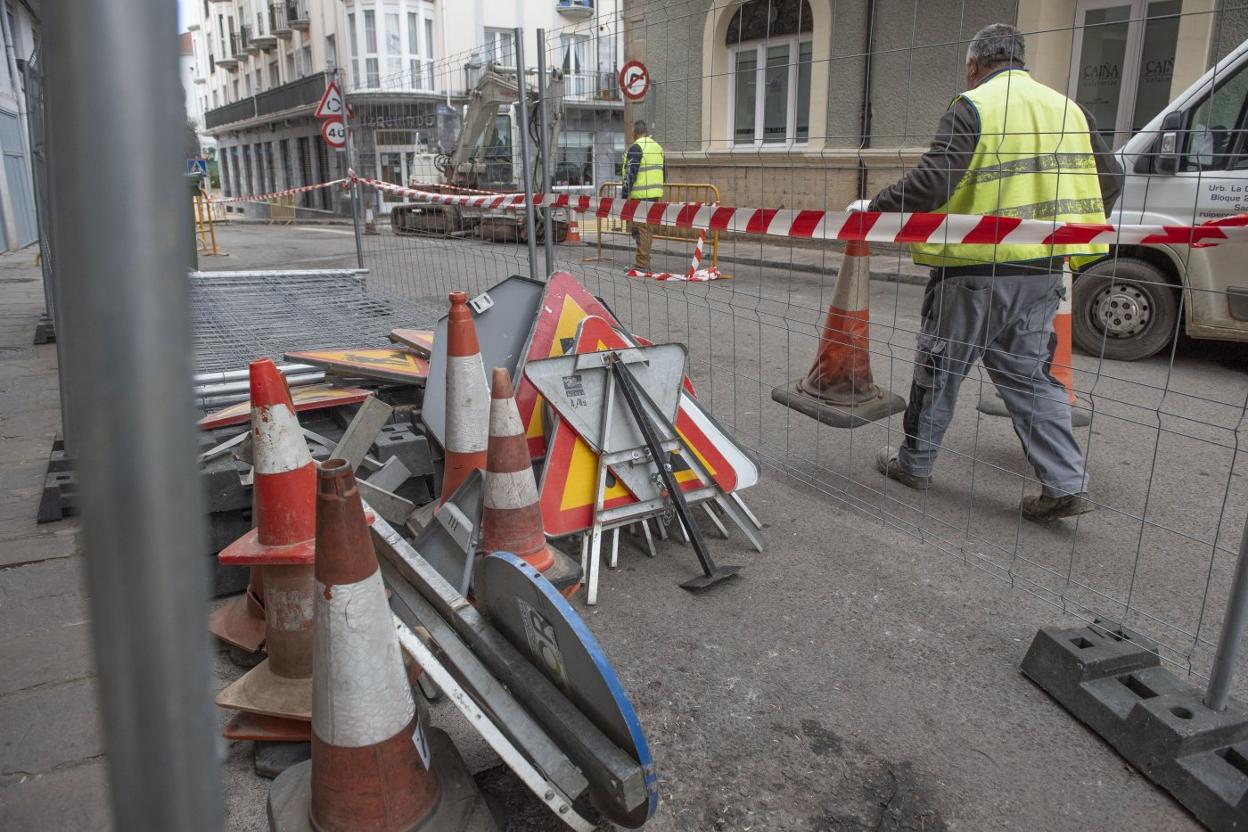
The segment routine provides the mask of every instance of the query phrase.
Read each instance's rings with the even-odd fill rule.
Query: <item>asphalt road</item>
[[[1095,614],[1113,616],[1162,641],[1167,657],[1206,673],[1248,500],[1244,445],[1248,349],[1181,341],[1175,355],[1127,365],[1076,355],[1076,386],[1094,406],[1092,427],[1080,429],[1098,512],[1042,528],[1019,519],[1017,500],[1035,490],[1009,420],[977,414],[981,378],[969,378],[930,492],[921,496],[877,475],[872,464],[877,447],[899,441],[900,417],[849,431],[830,429],[771,402],[770,389],[802,375],[811,364],[832,278],[787,268],[779,256],[767,267],[723,265],[734,279],[696,285],[632,280],[624,276],[625,252],[607,253],[611,260],[582,264],[586,249],[560,248],[559,262],[604,298],[627,326],[653,340],[686,342],[699,397],[766,464],[763,482],[744,496],[767,526],[768,552],[756,556],[734,539],[711,541],[718,559],[746,564],[743,580],[695,598],[675,586],[695,568],[691,552],[669,543],[654,562],[626,546],[620,569],[603,576],[602,603],[585,617],[615,662],[648,730],[660,772],[664,803],[649,828],[667,830],[1042,829],[1181,829],[1195,826],[1188,816],[1016,671],[1035,629]],[[398,297],[424,301],[460,288],[479,293],[511,273],[528,273],[523,246],[395,237],[384,234],[365,239],[370,287]],[[200,259],[203,268],[350,266],[356,257],[349,227],[229,226],[217,232],[228,257]],[[875,381],[904,395],[909,385],[922,287],[874,280],[870,290]],[[249,774],[237,748],[231,752],[231,829],[262,828],[264,784]],[[538,811],[521,828],[559,828]]]

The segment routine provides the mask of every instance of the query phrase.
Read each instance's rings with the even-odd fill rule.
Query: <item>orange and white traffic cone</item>
[[[313,565],[315,548],[315,493],[316,469],[302,434],[286,382],[270,359],[262,359],[250,365],[256,527],[219,553],[221,563],[263,569],[266,659],[218,694],[217,703],[222,707],[273,716],[307,720],[311,715]]]
[[[449,499],[473,470],[486,465],[490,397],[474,323],[465,292],[457,291],[449,294],[451,304],[447,328],[447,345],[445,441],[445,458],[439,505]]]
[[[582,244],[582,239],[579,233],[579,227],[577,219],[573,216],[569,223],[568,231],[562,244]]]
[[[209,622],[209,629],[218,639],[249,654],[259,654],[264,643],[265,621],[263,597],[262,572],[258,567],[249,570],[249,582],[244,594],[227,602],[213,613]],[[253,665],[253,661],[247,660],[247,666]]]
[[[498,828],[457,751],[443,732],[426,726],[408,679],[355,479],[346,460],[330,459],[320,468],[317,493],[315,589],[315,676],[312,712],[312,758],[285,770],[272,784],[268,804],[270,830],[333,832],[403,832],[449,830],[460,832],[494,832]]]
[[[772,391],[772,399],[830,426],[850,428],[905,410],[905,399],[874,383],[870,363],[869,308],[869,245],[864,241],[848,241],[819,343],[814,365],[806,376]]]
[[[483,504],[481,516],[481,547],[483,556],[502,550],[514,554],[533,566],[567,598],[571,598],[581,586],[581,567],[577,561],[549,545],[545,536],[538,489],[532,467],[523,425],[514,396],[511,380],[506,369],[496,367],[493,371],[487,462],[483,482]]]
[[[1051,376],[1065,389],[1071,409],[1072,427],[1088,426],[1091,421],[1091,410],[1079,400],[1074,387],[1073,363],[1072,316],[1073,275],[1068,260],[1063,269],[1063,296],[1054,319],[1054,330],[1056,339],[1052,360],[1048,366]],[[988,385],[989,389],[981,392],[977,409],[986,415],[1009,416],[1009,412],[995,385]]]

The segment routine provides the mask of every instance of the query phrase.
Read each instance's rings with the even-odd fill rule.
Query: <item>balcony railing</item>
[[[233,70],[237,68],[242,55],[242,50],[239,40],[239,36],[235,33],[231,32],[228,36],[227,42],[223,46],[223,53],[217,61],[217,65],[228,70]]]
[[[621,101],[617,75],[613,72],[598,72],[596,73],[572,73],[564,76],[564,95],[567,100],[588,102],[595,101]]]
[[[258,46],[254,41],[251,24],[241,24],[239,33],[241,49],[244,53],[251,54],[256,54],[258,51]]]
[[[310,28],[310,13],[308,0],[287,0],[286,5],[287,11],[286,11],[288,23],[294,28],[305,30]]]
[[[257,12],[257,20],[253,38],[254,45],[265,51],[276,47],[277,40],[274,30],[271,9],[269,14],[264,11]]]
[[[557,10],[561,13],[573,18],[583,18],[592,15],[594,10],[594,5],[593,0],[556,0]]]
[[[206,128],[210,129],[237,122],[244,121],[305,106],[312,107],[318,102],[325,89],[325,73],[317,73],[271,89],[240,101],[207,111],[204,116]]]
[[[287,2],[282,2],[272,3],[269,8],[270,22],[271,31],[278,37],[284,39],[290,39],[293,34],[293,29],[289,22],[287,14]]]

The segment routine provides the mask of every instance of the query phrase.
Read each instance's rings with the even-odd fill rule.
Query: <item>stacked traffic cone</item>
[[[209,620],[209,629],[217,638],[242,652],[243,656],[236,659],[237,663],[252,666],[260,660],[260,652],[264,643],[265,617],[263,598],[262,571],[254,567],[249,572],[249,581],[244,595],[233,599],[215,611]]]
[[[449,294],[451,304],[447,327],[447,354],[445,412],[445,455],[440,504],[448,500],[473,470],[486,465],[489,412],[489,393],[475,328],[465,292],[457,291]]]
[[[315,495],[316,467],[305,444],[286,382],[271,360],[263,359],[250,364],[254,482],[255,528],[218,554],[221,564],[248,566],[262,571],[265,628],[264,643],[269,657],[218,694],[219,706],[257,714],[306,720],[311,716],[313,562],[315,547]]]
[[[459,832],[493,832],[498,829],[460,756],[444,732],[426,726],[409,683],[354,476],[346,460],[330,459],[320,469],[317,493],[315,591],[315,678],[312,712],[312,758],[286,770],[274,781],[268,800],[269,829],[327,832],[401,832],[447,830]]]
[[[1090,425],[1091,419],[1090,409],[1079,401],[1074,388],[1073,365],[1072,309],[1073,276],[1068,261],[1063,270],[1063,296],[1054,319],[1054,329],[1056,340],[1052,362],[1048,365],[1050,374],[1065,389],[1071,409],[1072,426],[1079,427]],[[982,391],[977,409],[986,415],[1006,416],[1010,415],[995,385],[991,385],[988,392]]]
[[[493,369],[487,463],[484,474],[481,522],[481,546],[483,556],[502,550],[514,554],[538,570],[567,597],[571,597],[580,586],[581,570],[576,561],[551,547],[545,537],[538,489],[532,468],[523,426],[514,397],[511,380],[506,369]]]
[[[772,390],[773,400],[831,426],[852,428],[905,410],[905,400],[874,383],[870,363],[869,309],[869,245],[864,241],[848,241],[821,336],[814,364],[806,377]]]

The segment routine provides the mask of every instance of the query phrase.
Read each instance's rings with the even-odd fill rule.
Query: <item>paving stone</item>
[[[77,558],[62,558],[0,570],[0,641],[35,631],[87,620],[88,611],[82,585],[82,562]]]
[[[94,675],[90,627],[86,620],[32,632],[26,635],[9,638],[0,643],[0,666],[6,669],[0,676],[0,697],[42,686],[66,682]]]
[[[104,746],[96,711],[96,693],[94,680],[81,680],[0,697],[0,724],[6,727],[0,734],[0,786],[14,785],[24,778],[90,759],[103,754]]]
[[[113,829],[108,788],[107,765],[101,760],[93,760],[84,764],[26,778],[20,782],[0,788],[0,829],[25,832],[63,830],[88,830],[104,832]]]
[[[74,518],[55,524],[55,531],[38,533],[5,539],[0,539],[0,568],[10,567],[16,565],[73,556],[78,550],[78,521]]]

